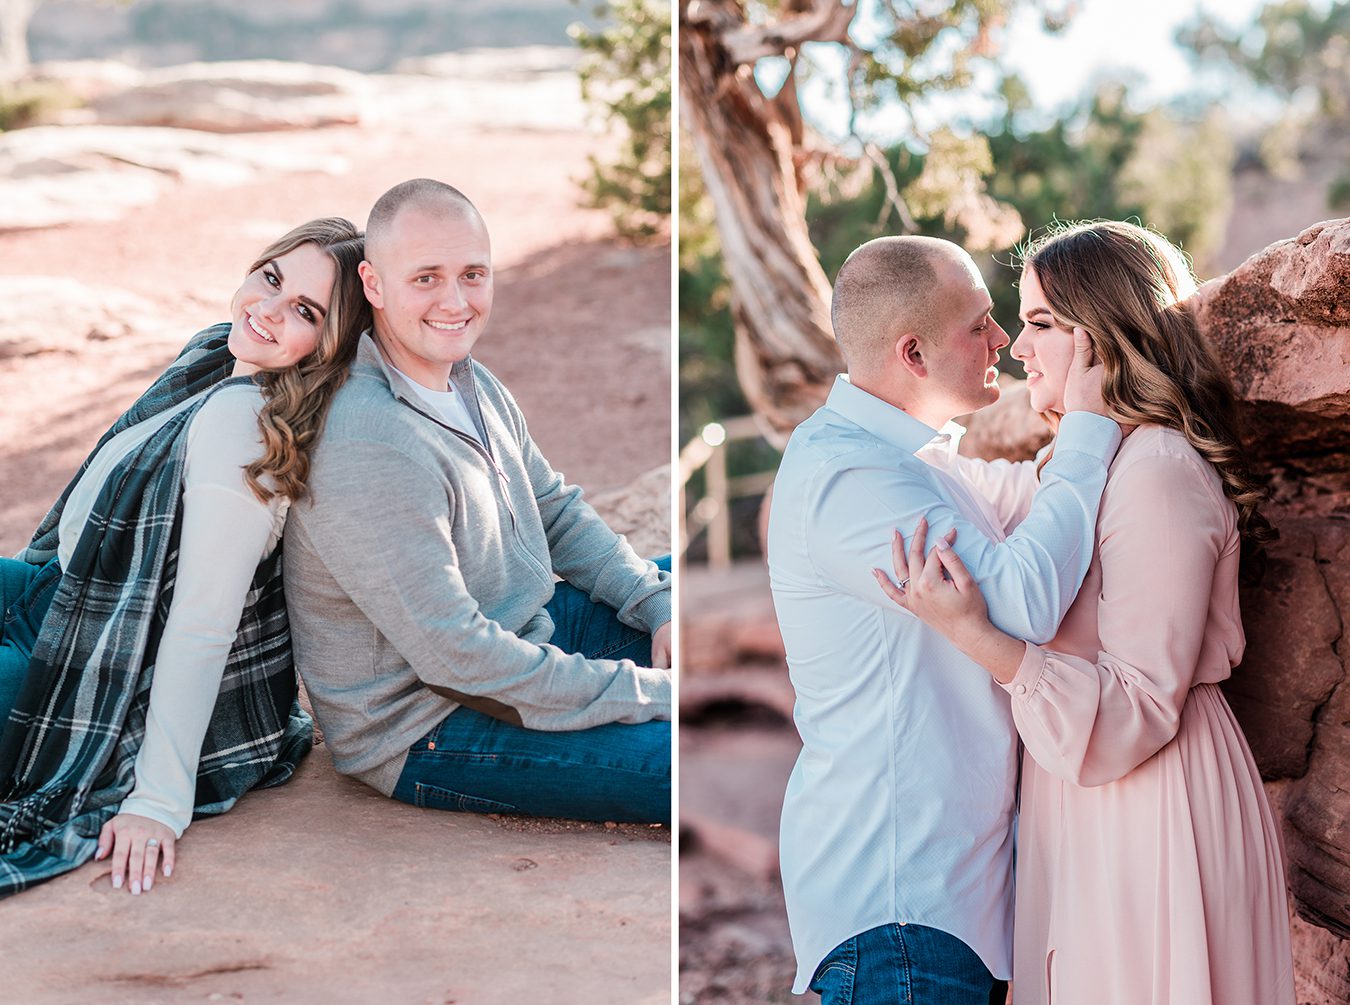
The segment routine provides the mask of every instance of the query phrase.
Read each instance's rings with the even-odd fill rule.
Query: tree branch
[[[878,226],[883,227],[891,212],[896,213],[905,232],[909,234],[917,233],[919,228],[900,192],[898,182],[883,151],[874,143],[864,143],[864,153],[881,176],[885,190],[885,197],[878,218]]]
[[[767,56],[780,55],[807,42],[847,42],[849,26],[857,10],[854,0],[815,0],[814,10],[767,25],[744,24],[723,34],[721,41],[732,61],[738,64],[748,64]]]

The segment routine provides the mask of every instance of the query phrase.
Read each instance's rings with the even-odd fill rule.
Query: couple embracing
[[[824,406],[793,432],[776,484],[769,525],[770,580],[797,698],[795,718],[804,745],[784,797],[781,842],[783,881],[798,968],[795,991],[816,990],[826,1004],[1002,1005],[1010,977],[1016,1005],[1293,1005],[1294,993],[1280,838],[1248,747],[1218,687],[1243,655],[1237,576],[1244,544],[1268,537],[1235,432],[1233,391],[1186,304],[1196,285],[1185,256],[1158,234],[1126,223],[1062,226],[1026,250],[1021,275],[1020,331],[1011,352],[1026,367],[1031,405],[1056,433],[1038,461],[988,463],[959,455],[956,418],[997,400],[995,361],[1010,339],[991,317],[992,302],[974,261],[952,243],[922,237],[885,238],[860,246],[839,271],[831,309],[835,335],[847,365]]]
[[[110,859],[112,884],[140,894],[174,871],[178,843],[194,816],[224,813],[249,789],[288,781],[312,743],[313,723],[297,702],[297,668],[338,770],[396,799],[430,808],[653,822],[670,820],[670,563],[639,558],[542,456],[508,390],[469,354],[488,321],[494,291],[488,228],[467,197],[444,183],[419,178],[393,187],[373,206],[365,234],[338,217],[303,224],[260,252],[230,304],[230,320],[197,333],[167,370],[108,430],[19,557],[0,560],[0,723],[0,896],[97,859]]]

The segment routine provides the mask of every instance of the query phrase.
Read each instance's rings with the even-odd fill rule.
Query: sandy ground
[[[229,815],[193,825],[182,841],[176,875],[139,899],[111,889],[106,866],[94,864],[0,904],[0,1000],[31,1002],[285,1001],[290,1002],[655,1002],[668,1000],[670,984],[670,835],[668,829],[536,822],[421,811],[394,803],[337,774],[320,746],[290,786],[248,796]],[[304,218],[337,214],[362,222],[373,199],[395,182],[422,174],[450,181],[474,198],[491,228],[497,272],[497,305],[477,355],[513,389],[552,463],[592,493],[613,489],[670,460],[670,247],[631,248],[611,240],[605,215],[577,208],[573,182],[602,140],[574,129],[485,129],[444,115],[420,114],[370,127],[278,135],[275,142],[340,156],[348,170],[267,177],[228,187],[181,186],[117,221],[0,234],[0,277],[67,277],[72,301],[109,287],[139,297],[152,321],[125,318],[126,335],[0,360],[0,551],[17,551],[100,434],[198,328],[222,319],[237,278],[260,246]],[[56,309],[50,320],[53,336],[66,321]]]

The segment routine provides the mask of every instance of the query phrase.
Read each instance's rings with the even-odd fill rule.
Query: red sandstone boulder
[[[1204,285],[1195,298],[1199,324],[1229,365],[1229,370],[1244,406],[1248,445],[1254,462],[1271,473],[1277,499],[1302,512],[1331,513],[1350,504],[1350,324],[1350,218],[1317,224],[1292,239],[1271,245],[1225,277]]]
[[[1328,535],[1345,536],[1350,526],[1340,527],[1330,521],[1289,517],[1278,520],[1279,540],[1268,546],[1266,574],[1260,585],[1241,590],[1243,621],[1248,643],[1243,662],[1223,688],[1243,728],[1265,779],[1300,778],[1307,772],[1314,739],[1316,716],[1346,674],[1335,648],[1341,633],[1341,614],[1328,588],[1323,557]]]

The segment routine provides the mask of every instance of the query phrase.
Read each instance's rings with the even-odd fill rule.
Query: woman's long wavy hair
[[[258,417],[264,448],[262,456],[244,469],[245,480],[258,498],[266,503],[276,493],[295,501],[306,496],[311,452],[321,434],[331,399],[345,381],[361,334],[370,324],[370,312],[357,269],[365,254],[362,233],[346,219],[334,217],[312,220],[294,229],[263,250],[246,275],[305,244],[312,244],[329,256],[335,267],[334,286],[313,352],[290,366],[275,370],[259,370],[254,376],[265,400]],[[263,477],[270,476],[275,488],[264,486]]]
[[[1225,494],[1236,506],[1245,543],[1260,545],[1276,535],[1257,510],[1266,493],[1247,471],[1239,438],[1235,392],[1225,370],[1200,332],[1189,299],[1198,287],[1187,256],[1158,233],[1126,222],[1098,221],[1056,225],[1021,251],[1023,273],[1034,272],[1058,326],[1070,331],[1075,325],[1088,331],[1095,356],[1104,365],[1103,396],[1107,405],[1127,423],[1159,425],[1181,431],[1197,452],[1214,466],[1221,478]]]

